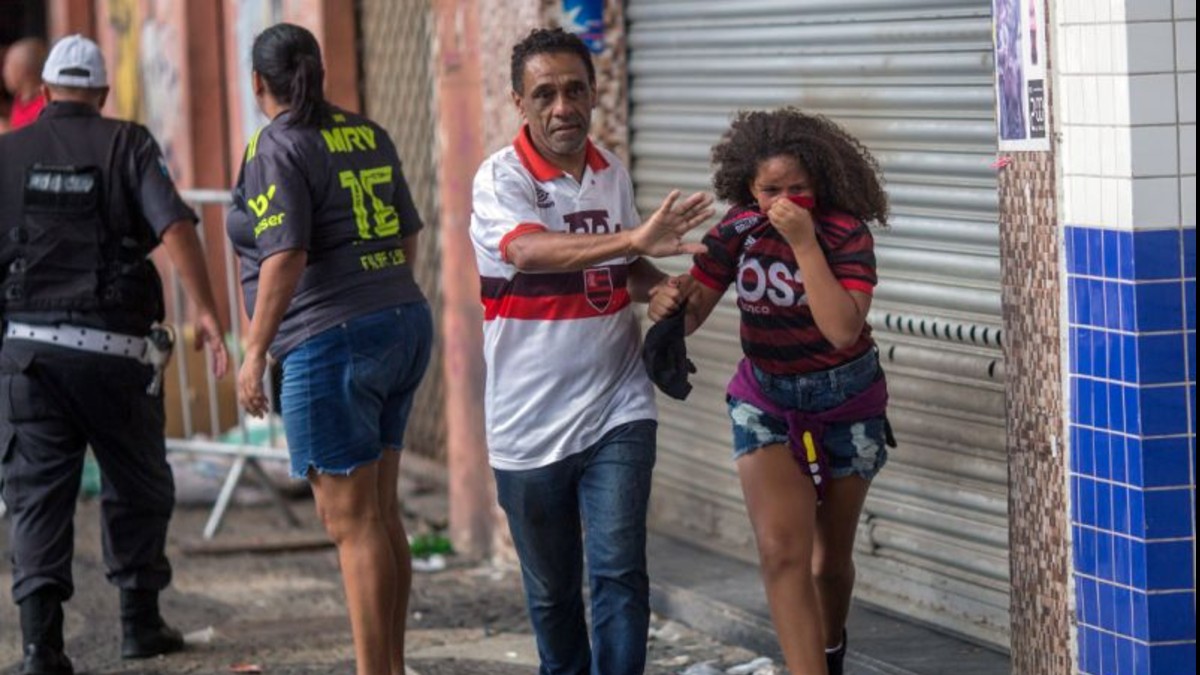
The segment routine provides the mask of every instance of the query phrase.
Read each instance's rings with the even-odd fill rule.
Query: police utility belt
[[[153,376],[146,390],[149,395],[157,395],[161,390],[163,372],[173,350],[175,335],[168,326],[157,325],[151,328],[150,333],[144,337],[133,336],[85,327],[65,325],[52,326],[34,325],[9,321],[5,333],[5,339],[32,341],[82,351],[128,358],[153,367]]]

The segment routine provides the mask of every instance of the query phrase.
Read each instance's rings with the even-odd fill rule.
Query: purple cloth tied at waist
[[[888,394],[886,379],[881,376],[867,389],[836,407],[820,412],[786,410],[769,398],[762,390],[748,359],[742,359],[727,388],[728,395],[751,404],[768,414],[785,420],[788,428],[789,446],[795,459],[814,482],[819,503],[824,500],[826,483],[830,480],[828,464],[823,445],[823,438],[826,426],[830,424],[855,422],[882,416],[886,413]]]

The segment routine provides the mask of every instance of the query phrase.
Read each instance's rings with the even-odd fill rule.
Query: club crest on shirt
[[[614,294],[614,286],[611,269],[607,268],[591,268],[583,271],[585,286],[585,295],[589,303],[597,312],[605,312],[610,305]]]
[[[549,193],[539,187],[535,187],[536,202],[536,206],[541,209],[553,208],[555,205],[554,201],[551,199]]]

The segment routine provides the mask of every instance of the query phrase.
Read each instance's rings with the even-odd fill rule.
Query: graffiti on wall
[[[176,4],[170,0],[107,0],[108,27],[111,32],[113,48],[112,88],[113,114],[119,118],[139,121],[147,126],[160,145],[169,168],[176,178],[184,175],[180,149],[186,129],[183,124],[186,117],[182,88],[180,36],[171,16]]]

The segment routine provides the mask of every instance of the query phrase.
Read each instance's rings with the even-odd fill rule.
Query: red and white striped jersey
[[[512,145],[492,155],[481,166],[474,180],[471,234],[480,275],[485,316],[484,347],[487,372],[485,406],[490,464],[499,470],[523,470],[545,466],[588,448],[614,427],[634,421],[657,418],[653,392],[640,358],[640,327],[633,312],[627,282],[629,266],[636,258],[616,258],[580,271],[544,273],[519,272],[507,259],[508,243],[524,234],[541,231],[598,234],[613,233],[640,225],[629,175],[614,155],[589,143],[583,181],[577,181],[538,155],[524,128]]]

